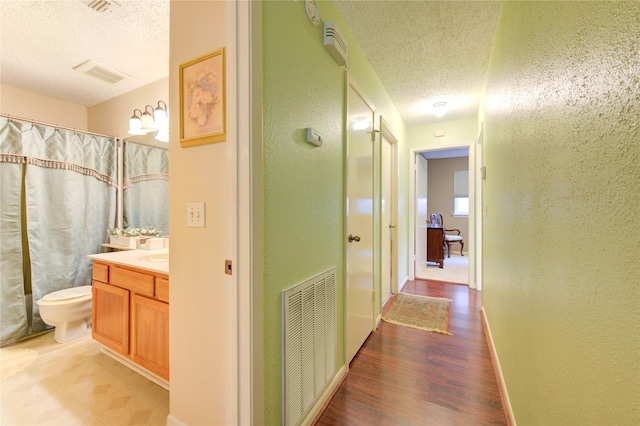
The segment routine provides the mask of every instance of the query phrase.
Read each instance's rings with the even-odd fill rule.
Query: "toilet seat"
[[[74,299],[82,297],[91,296],[91,284],[83,286],[68,288],[56,291],[45,295],[41,300],[49,302],[59,302],[67,300]]]

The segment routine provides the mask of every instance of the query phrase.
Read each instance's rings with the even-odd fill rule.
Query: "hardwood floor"
[[[507,423],[480,316],[481,294],[465,286],[433,281],[416,280],[408,282],[403,291],[409,293],[451,299],[449,330],[453,335],[449,336],[382,322],[378,330],[371,334],[351,363],[349,373],[315,424],[324,425],[506,425]],[[393,298],[385,307],[385,312],[391,305]]]

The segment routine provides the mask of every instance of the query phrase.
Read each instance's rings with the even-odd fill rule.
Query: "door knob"
[[[348,239],[349,242],[354,242],[352,241],[358,242],[360,241],[360,237],[356,235],[354,236],[351,234],[349,234]]]
[[[395,224],[391,224],[390,223],[389,228],[394,229],[392,228],[396,228],[396,225]]]

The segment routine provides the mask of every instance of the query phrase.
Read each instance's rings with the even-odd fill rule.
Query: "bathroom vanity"
[[[168,389],[169,371],[169,285],[168,250],[135,250],[89,255],[93,261],[92,284],[93,297],[92,302],[92,337],[104,345],[103,352],[142,374],[153,381]]]

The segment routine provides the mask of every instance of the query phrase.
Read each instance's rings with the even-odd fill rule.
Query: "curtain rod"
[[[106,135],[98,133],[62,126],[57,125],[40,121],[14,116],[8,114],[0,113],[0,116],[10,119],[34,124],[43,125],[63,130],[69,130],[77,133],[81,133],[91,135],[108,138],[112,138],[119,142],[120,138],[112,135]]]

